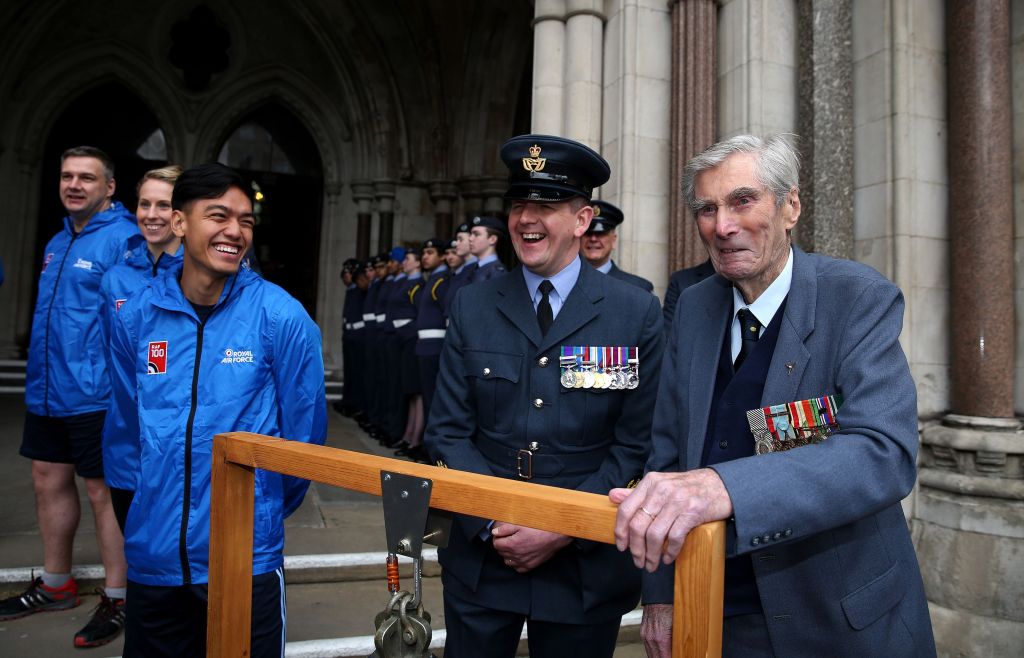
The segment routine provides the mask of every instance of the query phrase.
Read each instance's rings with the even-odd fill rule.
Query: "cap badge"
[[[601,214],[601,207],[597,204],[593,205],[593,216],[598,218]]]
[[[546,164],[546,158],[542,158],[538,157],[542,150],[540,146],[535,144],[528,149],[531,157],[527,158],[522,158],[523,167],[526,171],[539,172],[543,170]]]

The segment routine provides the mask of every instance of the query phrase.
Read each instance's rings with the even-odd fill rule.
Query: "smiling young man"
[[[470,227],[468,243],[470,254],[475,257],[477,266],[471,273],[469,279],[469,283],[478,283],[504,274],[506,270],[499,258],[498,251],[499,243],[508,237],[506,223],[499,218],[490,215],[474,216],[469,223]]]
[[[116,639],[124,623],[125,569],[122,540],[103,475],[102,430],[110,392],[105,358],[106,346],[100,324],[103,307],[100,285],[104,273],[123,258],[127,240],[138,231],[128,210],[112,199],[115,189],[113,163],[102,150],[85,146],[67,150],[62,156],[59,193],[67,213],[63,228],[48,242],[42,262],[27,365],[24,431],[20,454],[31,459],[36,508],[43,547],[43,571],[22,595],[0,601],[0,622],[43,611],[67,609],[79,605],[77,585],[71,574],[73,544],[81,513],[75,475],[82,476],[95,519],[97,540],[105,572],[105,589],[91,621],[74,636],[75,647],[99,646]]]
[[[125,538],[131,608],[126,627],[124,656],[203,656],[205,651],[210,511],[210,470],[213,436],[220,431],[249,431],[322,445],[327,430],[320,332],[296,299],[240,264],[252,241],[255,222],[250,188],[236,172],[217,163],[185,170],[173,191],[173,232],[184,242],[184,261],[125,302],[113,322],[111,345],[113,401],[110,413],[121,416],[126,437],[137,437],[139,457],[136,494],[128,515]],[[309,482],[257,470],[253,549],[252,656],[282,656],[284,645],[283,520],[300,505]]]
[[[648,452],[650,424],[662,346],[660,307],[651,294],[598,272],[581,262],[580,241],[592,218],[591,193],[609,178],[610,170],[602,156],[580,143],[558,137],[527,135],[508,140],[500,153],[510,172],[507,198],[512,204],[507,227],[521,266],[501,277],[462,288],[452,303],[434,402],[424,440],[432,457],[451,468],[595,493],[605,493],[640,476]],[[447,657],[502,658],[514,656],[524,622],[528,624],[530,654],[535,657],[612,656],[622,614],[634,608],[639,596],[639,572],[613,548],[512,524],[456,515],[448,547],[438,552],[443,569]],[[578,381],[569,372],[586,373]]]

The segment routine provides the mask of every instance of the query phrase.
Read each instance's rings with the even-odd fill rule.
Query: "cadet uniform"
[[[640,476],[649,448],[650,426],[662,352],[661,312],[656,298],[642,290],[596,272],[578,257],[579,238],[571,250],[572,263],[550,279],[555,288],[569,286],[546,334],[541,331],[528,277],[536,291],[538,275],[519,267],[507,275],[463,289],[452,304],[435,397],[424,438],[429,452],[442,466],[604,495]],[[448,547],[440,550],[447,630],[446,656],[513,656],[524,620],[528,623],[531,656],[612,656],[621,616],[639,601],[640,574],[629,556],[612,546],[576,540],[530,571],[521,574],[504,562],[493,543],[488,520],[456,514]],[[525,135],[506,142],[501,155],[511,172],[507,198],[529,202],[563,202],[578,196],[589,200],[593,187],[609,179],[608,163],[587,147],[561,138]]]
[[[624,216],[621,210],[612,204],[601,200],[595,200],[593,204],[594,210],[594,217],[586,235],[603,234],[617,230],[624,220]],[[618,279],[642,288],[649,292],[653,291],[653,285],[649,280],[622,270],[617,267],[613,260],[609,259],[606,263],[595,268],[599,271]]]
[[[363,339],[365,332],[365,322],[362,317],[366,292],[360,289],[355,282],[356,273],[363,265],[359,260],[349,258],[343,265],[342,277],[347,272],[352,280],[347,286],[342,310],[344,327],[342,339],[343,383],[342,412],[349,416],[358,413],[364,406],[362,383],[359,379],[362,372]]]
[[[400,271],[384,283],[388,286],[382,290],[377,309],[377,319],[380,336],[380,365],[379,384],[381,392],[380,417],[379,425],[384,431],[383,443],[390,444],[400,439],[405,427],[406,410],[401,403],[400,357],[401,341],[389,312],[393,313],[403,291],[407,275]],[[404,259],[406,251],[403,247],[393,247],[389,259],[401,263]]]
[[[423,396],[424,412],[428,415],[435,388],[440,356],[446,329],[446,323],[441,301],[452,278],[452,273],[443,261],[427,276],[423,289],[417,297],[416,329],[417,335],[415,354],[418,360],[421,392]],[[423,242],[423,249],[434,248],[440,252],[444,250],[444,245],[436,237]]]
[[[452,272],[452,279],[446,286],[441,300],[443,312],[447,321],[451,303],[456,293],[462,288],[470,283],[472,274],[478,266],[476,259],[470,255],[464,264]],[[469,234],[471,227],[468,222],[460,225],[456,230],[456,234],[463,233]]]
[[[470,274],[470,283],[478,283],[505,274],[506,270],[496,254],[492,254],[479,260],[476,267]],[[495,216],[475,216],[470,223],[470,228],[481,226],[499,234],[499,240],[508,240],[508,230],[506,222]]]

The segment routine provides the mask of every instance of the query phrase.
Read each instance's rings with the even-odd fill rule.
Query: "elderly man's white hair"
[[[731,155],[739,153],[754,153],[759,157],[755,173],[760,183],[774,194],[777,206],[781,206],[792,189],[799,188],[800,161],[795,144],[797,139],[796,135],[779,133],[767,135],[763,138],[752,135],[739,135],[717,143],[692,158],[685,167],[682,180],[682,190],[686,203],[695,211],[699,205],[695,197],[695,180],[697,175],[703,171],[716,167]]]

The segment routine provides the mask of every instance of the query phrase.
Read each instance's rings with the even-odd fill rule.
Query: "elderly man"
[[[668,340],[653,427],[653,446],[647,474],[635,490],[615,489],[610,498],[620,505],[616,528],[618,547],[630,550],[637,566],[646,568],[642,633],[650,656],[669,656],[673,561],[692,526],[715,520],[728,520],[723,649],[726,656],[923,656],[935,652],[920,572],[900,502],[914,487],[918,438],[915,386],[899,342],[904,304],[899,290],[874,270],[856,263],[805,253],[791,244],[790,234],[800,216],[798,156],[786,137],[739,136],[715,145],[693,159],[685,169],[683,189],[717,274],[685,290]]]
[[[649,292],[653,291],[653,284],[648,280],[620,269],[611,258],[612,252],[617,243],[617,228],[624,220],[624,215],[618,207],[606,201],[594,200],[594,218],[583,239],[580,255],[593,267],[599,271],[642,288]]]
[[[660,307],[653,295],[586,267],[578,254],[582,237],[592,219],[591,192],[610,177],[608,165],[599,155],[582,144],[556,137],[528,135],[509,140],[500,155],[510,170],[508,231],[522,266],[505,275],[461,289],[452,304],[436,393],[424,439],[432,457],[452,468],[594,493],[605,493],[639,476],[648,451],[651,415],[662,346]],[[609,546],[577,541],[570,537],[480,518],[456,516],[448,547],[439,552],[445,591],[446,657],[513,657],[526,620],[532,657],[612,656],[622,614],[633,608],[639,597],[639,574],[627,557]]]

